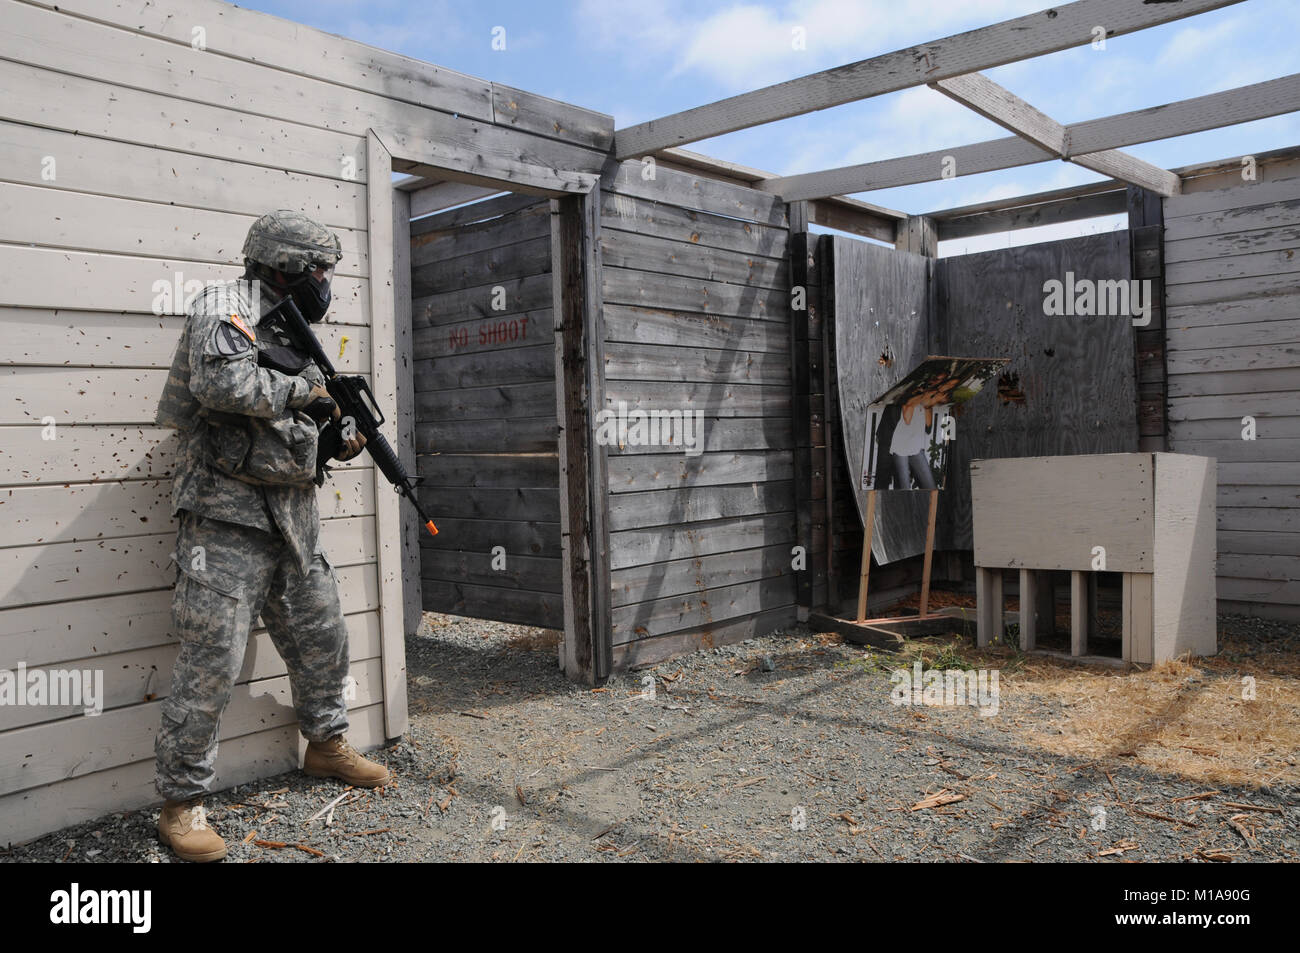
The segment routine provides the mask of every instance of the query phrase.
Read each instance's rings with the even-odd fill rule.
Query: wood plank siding
[[[630,160],[602,177],[600,241],[605,330],[603,408],[612,413],[671,411],[702,415],[703,435],[695,453],[678,444],[640,445],[634,436],[608,448],[611,614],[615,664],[624,666],[763,633],[795,620],[795,596],[791,549],[802,541],[796,532],[791,423],[789,229],[785,204],[772,195],[674,170]]]
[[[0,318],[11,343],[0,363],[0,500],[9,530],[0,542],[0,667],[93,668],[105,671],[105,712],[89,718],[57,708],[0,707],[0,843],[17,842],[103,813],[153,803],[153,738],[177,646],[170,623],[174,523],[168,512],[174,433],[153,426],[154,409],[184,318],[175,285],[236,277],[245,233],[256,216],[275,208],[298,208],[338,232],[344,248],[322,341],[340,369],[372,377],[380,399],[391,403],[408,312],[394,306],[392,226],[373,200],[371,181],[390,189],[389,150],[485,178],[531,180],[598,173],[613,134],[608,118],[215,0],[173,0],[159,7],[128,0],[0,1],[0,272]],[[350,737],[360,748],[373,746],[405,729],[403,561],[384,560],[381,527],[392,493],[365,458],[341,467],[319,492],[325,547],[337,567],[357,686]],[[283,664],[258,629],[222,725],[218,787],[292,769],[300,748]],[[388,437],[404,456],[415,444],[409,423]],[[451,380],[465,381],[477,373],[473,354],[462,357]]]
[[[421,539],[421,572],[424,609],[553,628],[563,628],[561,545],[552,294],[550,202],[536,197],[508,194],[412,221],[411,234],[416,441],[424,504],[443,515],[438,536]]]
[[[1168,430],[1171,451],[1216,457],[1218,463],[1217,514],[1217,586],[1220,609],[1288,619],[1300,619],[1300,231],[1300,162],[1294,159],[1259,165],[1255,180],[1244,181],[1239,169],[1189,180],[1182,195],[1164,199],[1167,312]],[[1253,418],[1253,439],[1247,439],[1247,418]]]

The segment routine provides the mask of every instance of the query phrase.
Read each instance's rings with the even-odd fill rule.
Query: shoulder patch
[[[231,312],[229,315],[230,322],[246,337],[250,343],[255,343],[256,339],[255,335],[249,328],[243,319],[237,313]]]
[[[243,331],[239,330],[231,323],[223,321],[218,323],[214,331],[213,343],[218,354],[225,357],[232,358],[239,356],[250,350],[252,345]]]

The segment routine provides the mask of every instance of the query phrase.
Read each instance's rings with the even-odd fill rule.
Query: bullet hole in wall
[[[999,398],[1003,404],[1012,405],[1025,405],[1026,397],[1020,386],[1018,373],[1006,372],[999,376],[997,388]]]

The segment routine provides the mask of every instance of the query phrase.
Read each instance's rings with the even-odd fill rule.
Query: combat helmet
[[[247,261],[291,275],[297,275],[321,265],[332,266],[341,259],[341,242],[336,234],[302,213],[291,210],[278,210],[259,217],[250,228],[241,253]]]
[[[250,228],[243,250],[249,277],[275,281],[275,270],[288,276],[286,287],[308,322],[315,323],[322,321],[331,301],[330,287],[336,262],[341,259],[341,245],[337,235],[305,215],[291,210],[280,210],[261,216]]]

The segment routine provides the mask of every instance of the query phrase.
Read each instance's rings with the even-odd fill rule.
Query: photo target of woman
[[[868,430],[863,463],[863,488],[869,490],[930,490],[944,488],[948,443],[955,427],[948,420],[953,406],[978,393],[985,380],[1005,364],[1006,360],[928,358],[906,378],[868,408]]]

